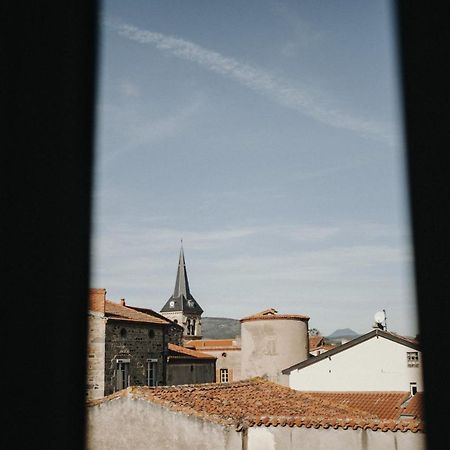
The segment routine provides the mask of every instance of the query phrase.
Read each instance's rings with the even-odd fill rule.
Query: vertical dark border
[[[407,165],[409,181],[410,206],[415,262],[415,277],[421,346],[423,350],[427,444],[429,449],[449,448],[448,431],[449,377],[448,361],[450,334],[450,272],[449,262],[450,242],[449,162],[450,138],[449,63],[450,59],[449,44],[450,40],[448,16],[445,12],[444,3],[436,3],[402,0],[395,3],[398,23],[398,37],[402,86],[405,140],[407,148]]]
[[[90,241],[94,122],[95,71],[97,40],[97,2],[93,0],[69,0],[57,2],[2,2],[0,13],[2,25],[1,53],[2,163],[2,187],[1,194],[3,210],[1,222],[3,278],[1,297],[3,330],[8,325],[7,341],[2,342],[3,389],[6,420],[3,424],[2,438],[11,441],[2,448],[81,449],[84,445],[85,356],[86,344],[86,310],[89,281],[89,249]]]

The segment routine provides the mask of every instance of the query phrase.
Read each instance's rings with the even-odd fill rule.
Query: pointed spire
[[[182,239],[181,241],[181,247],[179,256],[179,260],[176,280],[175,287],[173,295],[176,298],[182,296],[187,299],[191,297],[185,262],[184,256],[184,252],[182,244]]]
[[[200,316],[204,312],[192,295],[190,291],[188,278],[186,268],[183,245],[181,239],[181,245],[175,287],[172,295],[161,310],[162,313],[179,311],[186,312],[186,311],[190,314],[196,314]]]

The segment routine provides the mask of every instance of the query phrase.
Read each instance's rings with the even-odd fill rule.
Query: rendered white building
[[[392,333],[378,329],[375,329],[368,333],[326,352],[284,369],[282,373],[289,376],[289,386],[294,389],[304,391],[409,391],[413,394],[417,391],[423,391],[422,368],[421,354],[417,343]]]

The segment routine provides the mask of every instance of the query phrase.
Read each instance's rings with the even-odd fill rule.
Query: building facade
[[[216,356],[182,347],[184,332],[183,327],[150,309],[126,305],[124,298],[118,303],[106,299],[106,289],[90,289],[88,318],[87,371],[87,399],[98,399],[130,386],[156,386],[216,382]]]
[[[216,357],[216,383],[227,383],[239,380],[241,379],[241,341],[239,336],[234,339],[217,339],[195,340],[189,341],[185,343],[185,347],[204,352],[215,357]]]
[[[301,361],[285,369],[283,373],[289,377],[289,386],[295,389],[306,391],[407,391],[415,392],[423,391],[422,368],[422,358],[418,343],[386,331],[376,329],[342,345],[307,360]]]

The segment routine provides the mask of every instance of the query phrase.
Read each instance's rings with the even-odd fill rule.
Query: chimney
[[[104,315],[105,311],[106,289],[102,288],[91,288],[89,298],[89,305],[88,307],[89,311],[100,313]]]
[[[120,303],[122,306],[126,306],[125,300],[123,297],[121,300],[120,298]]]

